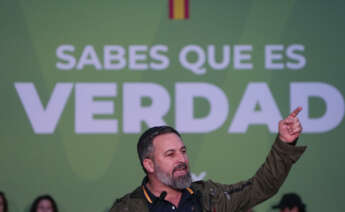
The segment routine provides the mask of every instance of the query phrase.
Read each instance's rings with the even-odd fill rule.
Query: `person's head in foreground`
[[[138,155],[142,166],[148,177],[150,184],[165,186],[178,190],[186,188],[190,186],[192,182],[191,176],[189,170],[189,162],[185,146],[179,133],[174,128],[167,126],[159,126],[148,129],[146,132],[145,131],[139,139],[137,146]]]
[[[54,199],[49,195],[41,195],[43,196],[38,196],[33,202],[31,206],[30,212],[58,212],[58,208],[56,203]]]
[[[299,196],[295,193],[286,193],[288,194],[284,194],[278,205],[275,205],[271,208],[275,209],[279,209],[280,211],[281,212],[306,212],[306,207]]]
[[[8,205],[7,200],[4,193],[0,191],[0,212],[7,212],[8,210]]]

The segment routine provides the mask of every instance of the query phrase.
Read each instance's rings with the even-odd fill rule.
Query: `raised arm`
[[[209,180],[208,185],[219,192],[214,193],[223,194],[216,197],[218,204],[209,205],[211,208],[215,206],[216,211],[222,211],[222,210],[230,212],[243,211],[256,205],[276,194],[287,176],[292,166],[307,148],[304,146],[295,146],[296,141],[302,130],[302,127],[297,117],[298,113],[303,109],[300,107],[295,110],[285,119],[279,122],[279,133],[263,165],[258,170],[255,175],[251,178],[249,180],[230,185],[226,185],[210,182]],[[224,204],[219,204],[221,202]]]

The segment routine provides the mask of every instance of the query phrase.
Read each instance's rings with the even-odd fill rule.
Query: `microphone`
[[[167,194],[167,193],[168,192],[164,191],[160,194],[159,198],[159,202],[160,201],[164,200]]]
[[[160,195],[158,199],[155,200],[150,209],[150,211],[155,211],[156,208],[160,205],[161,201],[163,201],[165,198],[167,194],[166,190],[165,192],[164,190]]]

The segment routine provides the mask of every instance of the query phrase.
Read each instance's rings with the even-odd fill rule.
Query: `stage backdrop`
[[[309,147],[295,166],[277,195],[254,209],[260,212],[269,211],[285,192],[298,192],[310,211],[344,211],[345,184],[344,99],[345,2],[341,0],[324,1],[316,0],[266,0],[262,1],[246,0],[169,0],[57,1],[2,0],[0,10],[1,111],[0,130],[0,187],[8,196],[11,212],[26,211],[37,195],[49,193],[56,199],[61,211],[103,212],[109,209],[114,201],[140,184],[144,174],[136,156],[136,143],[141,132],[154,125],[172,125],[182,132],[188,151],[194,179],[210,179],[223,183],[232,183],[250,178],[263,162],[276,136],[278,121],[299,105],[303,107],[300,118],[305,130],[298,143]]]

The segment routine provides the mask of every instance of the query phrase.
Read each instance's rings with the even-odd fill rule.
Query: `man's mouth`
[[[184,175],[188,172],[188,168],[186,164],[184,163],[182,163],[178,165],[173,169],[173,174],[177,175],[179,176]]]

